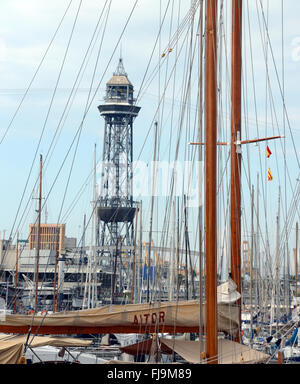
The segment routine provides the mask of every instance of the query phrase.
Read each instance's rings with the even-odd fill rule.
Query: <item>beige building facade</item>
[[[41,224],[40,229],[40,249],[56,250],[58,246],[58,252],[65,248],[65,224]],[[29,250],[35,249],[37,248],[38,232],[38,225],[34,224],[29,224]]]

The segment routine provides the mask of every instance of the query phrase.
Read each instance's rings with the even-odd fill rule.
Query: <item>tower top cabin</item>
[[[128,115],[134,117],[138,115],[140,108],[134,105],[135,101],[136,101],[133,96],[134,92],[134,88],[127,75],[124,68],[122,58],[120,58],[116,71],[113,74],[112,78],[107,82],[106,87],[105,104],[98,106],[101,115]]]

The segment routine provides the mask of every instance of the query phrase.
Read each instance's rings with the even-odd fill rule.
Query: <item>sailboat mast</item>
[[[184,195],[184,211],[185,229],[185,288],[186,300],[190,299],[189,298],[189,285],[188,270],[189,272],[188,263],[188,237],[187,218],[187,214],[186,199],[186,195]],[[191,269],[191,264],[190,267]]]
[[[97,162],[96,160],[97,156],[97,152],[96,143],[94,146],[94,173],[93,194],[93,214],[92,233],[91,246],[93,247],[92,254],[93,263],[92,282],[93,280],[92,289],[92,298],[91,302],[92,304],[92,308],[94,308],[97,302],[97,274],[96,253],[96,235],[95,230],[96,226],[97,206],[97,183],[96,179],[97,169]]]
[[[59,252],[59,230],[58,225],[55,230],[55,234],[56,252],[55,261],[54,276],[53,295],[53,312],[55,312],[57,311],[58,301],[58,285],[57,280],[58,282],[57,273],[58,264]]]
[[[276,315],[276,332],[278,329],[278,310],[280,302],[280,279],[279,256],[279,243],[280,237],[279,239],[280,233],[280,207],[281,193],[279,188],[278,204],[278,208],[276,220],[276,235],[275,254],[273,277],[272,295],[271,300],[270,326],[270,334],[272,330],[272,326],[274,322],[274,312]],[[276,308],[276,313],[275,311]]]
[[[203,29],[204,25],[204,1],[202,0],[200,4],[199,23],[199,108],[198,119],[199,117],[198,136],[199,142],[201,142],[203,138],[203,71],[203,62],[204,50],[203,37],[204,33]],[[203,252],[202,240],[203,232],[203,218],[202,195],[202,182],[199,186],[198,191],[199,204],[198,211],[198,220],[199,254],[199,301],[200,307],[202,310],[203,296],[203,289],[204,291],[203,282],[203,256],[202,258]],[[202,342],[203,342],[203,319],[200,315],[199,330],[200,352],[204,350]],[[200,176],[202,170],[201,165],[203,161],[203,148],[200,144],[198,154],[198,171]]]
[[[206,54],[205,77],[206,84],[205,89],[205,122],[206,146],[205,150],[206,154],[205,169],[206,174],[205,187],[205,193],[206,207],[205,211],[206,233],[205,237],[206,255],[206,357],[213,363],[217,363],[216,358],[218,354],[217,333],[217,235],[217,212],[216,197],[217,193],[216,182],[216,174],[217,158],[216,154],[217,124],[217,8],[218,0],[207,0],[206,5]]]
[[[297,296],[298,274],[298,222],[296,222],[296,240],[295,257],[295,296]]]
[[[174,280],[175,272],[174,268],[175,264],[175,203],[175,197],[173,197],[172,206],[172,220],[171,241],[171,245],[170,247],[171,251],[169,261],[169,286],[168,293],[169,301],[173,301],[174,297]]]
[[[84,214],[83,226],[83,230],[81,246],[81,252],[80,256],[82,261],[82,265],[84,265],[84,255],[83,257],[85,250],[84,252],[85,245],[85,241],[86,223],[86,214]],[[83,293],[83,288],[84,286],[83,279],[84,271],[82,266],[81,275],[80,293],[81,296]]]
[[[38,284],[39,278],[38,280],[39,268],[39,258],[40,246],[41,218],[41,212],[42,192],[42,160],[42,155],[40,155],[40,180],[39,199],[38,218],[37,239],[37,246],[36,261],[35,282],[35,312],[37,312],[37,308],[38,290]]]
[[[135,215],[136,215],[135,231],[134,236],[134,245],[133,256],[132,273],[131,292],[131,299],[130,301],[132,305],[135,301],[136,303],[136,292],[135,294],[136,288],[136,247],[137,249],[136,244],[137,231],[138,215],[139,209],[137,206]]]
[[[154,202],[155,186],[155,180],[156,176],[155,173],[156,171],[155,166],[156,156],[157,144],[157,140],[158,124],[159,123],[155,122],[155,129],[154,146],[153,159],[152,166],[153,164],[152,173],[152,188],[151,195],[152,193],[151,200],[150,220],[149,239],[148,258],[147,279],[147,303],[149,303],[150,299],[150,283],[151,261],[151,257],[152,235],[153,213]]]
[[[251,315],[250,322],[250,345],[252,348],[253,344],[253,337],[252,333],[253,329],[253,266],[254,246],[254,187],[252,184],[251,199],[251,243],[250,264],[250,317]]]
[[[239,143],[241,140],[241,79],[242,57],[242,0],[232,0],[232,89],[231,100],[232,104],[231,121],[231,219],[231,276],[237,287],[237,291],[241,293],[241,146]]]
[[[138,270],[137,282],[138,286],[138,303],[141,303],[142,299],[141,301],[141,272],[143,256],[143,231],[142,212],[142,200],[140,200],[140,226],[139,243],[140,241],[139,248]]]

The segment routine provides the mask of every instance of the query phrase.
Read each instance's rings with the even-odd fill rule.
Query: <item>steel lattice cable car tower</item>
[[[100,191],[97,204],[97,242],[101,255],[107,254],[110,258],[110,263],[117,273],[120,279],[120,286],[122,282],[122,270],[126,264],[130,263],[134,244],[134,226],[133,222],[136,210],[136,204],[133,200],[133,189],[132,182],[133,172],[132,168],[133,156],[133,121],[140,111],[140,107],[135,106],[135,101],[133,97],[134,89],[125,72],[122,59],[120,58],[118,66],[112,77],[106,84],[106,90],[105,103],[97,107],[104,118],[105,124]]]

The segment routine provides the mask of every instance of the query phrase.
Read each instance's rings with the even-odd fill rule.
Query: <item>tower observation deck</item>
[[[119,277],[119,289],[125,289],[126,281],[120,277],[128,275],[125,270],[130,263],[133,250],[134,234],[134,219],[137,205],[133,200],[133,190],[132,183],[133,172],[132,168],[133,156],[133,122],[141,107],[135,106],[134,89],[124,69],[123,62],[120,57],[118,66],[111,79],[107,82],[106,87],[105,103],[98,106],[99,111],[105,122],[100,188],[97,206],[97,226],[96,230],[97,244],[110,259],[111,266],[115,268]],[[116,292],[113,286],[111,290]]]

